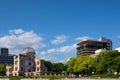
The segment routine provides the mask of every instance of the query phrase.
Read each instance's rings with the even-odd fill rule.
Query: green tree
[[[120,53],[119,52],[115,50],[114,51],[108,50],[110,51],[105,51],[100,53],[95,59],[94,63],[96,64],[95,67],[96,65],[95,69],[96,67],[96,73],[99,74],[108,73],[112,73],[114,71],[115,67],[114,63],[115,65],[117,61],[118,62],[119,61],[115,60],[119,55],[120,57]]]
[[[47,67],[48,71],[48,73],[51,73],[52,72],[52,68],[53,66],[51,62],[50,61],[42,60],[41,59],[41,63],[45,65]]]
[[[118,56],[112,61],[114,62],[112,66],[112,70],[113,72],[117,72],[117,75],[119,75],[120,69],[120,56]]]
[[[76,58],[76,61],[74,67],[74,72],[78,74],[86,74],[90,75],[92,72],[90,64],[92,61],[94,59],[88,56],[80,56]]]
[[[66,66],[62,63],[53,63],[52,71],[57,74],[62,73],[64,71],[66,71]]]
[[[6,69],[5,64],[0,64],[0,76],[4,76],[6,72]]]
[[[44,64],[48,69],[48,73],[58,74],[64,72],[62,71],[66,71],[66,67],[65,64],[61,63],[53,63],[49,61],[43,60],[41,60],[42,64]]]
[[[110,74],[114,74],[112,73],[117,72],[119,75],[120,69],[120,52],[119,52],[115,50],[108,50],[103,52],[102,52],[94,58],[92,58],[88,56],[81,56],[74,58],[72,58],[66,63],[67,67],[67,71],[68,73],[83,74],[91,74],[93,72],[96,74],[107,74],[105,73]]]
[[[75,64],[76,60],[76,58],[70,58],[70,60],[66,63],[67,69],[67,73],[74,73],[74,69],[73,68]]]

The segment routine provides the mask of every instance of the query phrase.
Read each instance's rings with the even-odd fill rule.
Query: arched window
[[[28,59],[29,60],[31,60],[30,56]]]
[[[31,65],[31,63],[28,64]]]
[[[31,72],[30,68],[29,71],[30,72]]]

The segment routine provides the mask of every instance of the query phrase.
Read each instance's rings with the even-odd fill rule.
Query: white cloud
[[[58,60],[59,59],[53,56],[41,56],[40,59],[43,59],[49,61],[54,62]]]
[[[65,60],[68,61],[72,58],[70,57]]]
[[[46,51],[48,52],[46,53],[59,53],[59,50],[57,49],[50,49]]]
[[[56,45],[62,43],[64,43],[66,41],[67,37],[64,35],[60,35],[62,36],[58,36],[54,39],[56,40],[52,40],[51,43]]]
[[[21,29],[15,29],[13,30],[9,30],[10,33],[19,34],[26,32],[25,31]]]
[[[57,62],[63,63],[66,62],[65,60],[61,60]]]
[[[120,35],[118,35],[117,38],[120,39]],[[120,42],[119,43],[120,45]]]
[[[77,46],[78,45],[74,44],[70,46],[64,46],[59,48],[59,50],[62,54],[62,52],[65,53],[69,53],[77,50],[76,49]]]
[[[31,47],[35,49],[36,50],[42,48],[46,46],[42,41],[43,41],[43,38],[37,34],[32,31],[26,32],[24,30],[20,29],[16,29],[14,30],[10,30],[9,33],[11,34],[1,37],[0,38],[0,47],[6,47],[10,49],[10,53],[13,54],[15,53],[16,55],[16,53],[19,54],[23,48],[30,46]]]
[[[62,59],[56,62],[66,63],[65,62],[69,61],[71,57],[63,59]]]
[[[90,37],[86,36],[82,36],[84,37],[78,37],[74,40],[78,40],[83,41],[90,39]]]
[[[49,49],[45,51],[40,52],[40,58],[42,59],[49,60],[53,62],[60,62],[64,63],[68,61],[70,57],[74,56],[75,58],[76,53],[76,49],[77,45],[75,44],[71,45],[63,46],[62,47]]]
[[[40,52],[40,55],[44,55],[48,54],[44,51]]]
[[[70,53],[76,51],[76,49],[77,45],[75,44],[68,46],[61,46],[63,47],[49,49],[46,51],[41,52],[41,54],[45,54],[43,53],[48,54],[50,53],[51,54],[55,54],[66,53]]]

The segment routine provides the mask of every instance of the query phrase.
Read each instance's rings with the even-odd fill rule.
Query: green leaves
[[[74,67],[76,60],[76,58],[71,58],[66,64],[67,68],[67,72],[70,73],[74,73],[73,65]]]
[[[78,57],[76,61],[74,66],[74,70],[76,73],[80,73],[84,72],[87,73],[87,71],[88,71],[91,58],[88,56],[80,56],[82,57]]]
[[[0,64],[0,76],[4,76],[6,72],[6,69],[5,64]]]
[[[62,63],[52,63],[49,61],[41,60],[41,61],[48,69],[48,73],[52,73],[59,74],[63,72],[64,71],[66,71],[66,66]]]
[[[108,72],[109,69],[110,73],[112,73],[112,71],[117,71],[115,69],[115,65],[116,65],[117,68],[119,66],[117,65],[116,64],[117,62],[118,64],[120,60],[116,60],[117,57],[120,56],[120,53],[119,52],[114,50],[115,51],[105,51],[99,54],[95,59],[95,63],[97,63],[96,68],[96,72],[99,73],[103,73]]]
[[[106,51],[102,52],[94,58],[88,57],[90,56],[80,56],[75,58],[71,58],[66,64],[67,64],[67,71],[68,73],[83,74],[89,74],[89,75],[93,72],[96,74],[107,74],[105,73],[113,74],[115,72],[119,73],[120,71],[120,52],[119,52],[115,50],[108,50],[110,51]]]
[[[75,73],[80,74],[78,73],[89,74],[90,72],[90,68],[92,67],[89,66],[91,63],[93,59],[91,57],[87,56],[80,56],[76,58],[72,58],[68,61],[67,66],[68,67],[67,70],[68,73]]]

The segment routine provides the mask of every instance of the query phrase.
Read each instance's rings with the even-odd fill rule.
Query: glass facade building
[[[10,55],[11,56],[0,56],[0,64],[13,64],[14,60],[14,56]]]
[[[77,56],[82,55],[89,55],[94,54],[96,50],[101,49],[112,50],[112,41],[109,39],[103,38],[103,37],[99,39],[99,41],[90,40],[82,41],[81,42],[76,45],[78,45],[77,50]]]
[[[0,48],[0,64],[13,64],[14,62],[14,55],[9,55],[9,49],[7,48]]]

